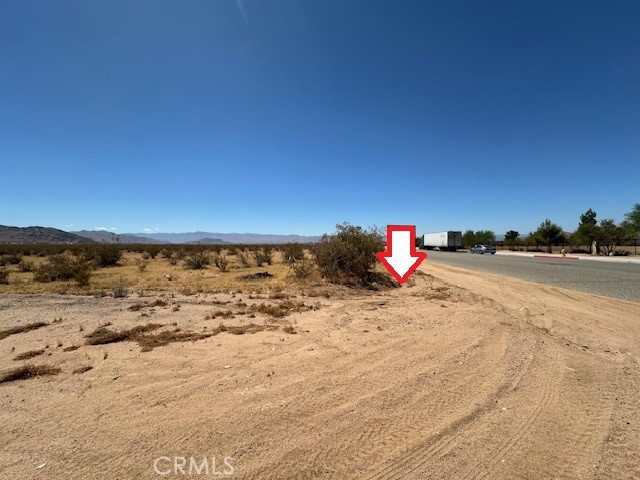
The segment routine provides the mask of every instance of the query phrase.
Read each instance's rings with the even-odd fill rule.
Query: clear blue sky
[[[0,224],[52,226],[69,230],[114,227],[119,232],[199,230],[315,234],[332,231],[336,223],[346,220],[359,225],[416,224],[419,232],[447,229],[492,229],[499,235],[512,228],[527,233],[547,216],[569,230],[576,227],[579,214],[589,208],[618,221],[640,198],[640,2],[542,1],[212,0],[167,1],[7,0],[0,1]]]

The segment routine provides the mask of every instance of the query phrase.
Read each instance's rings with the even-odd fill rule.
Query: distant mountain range
[[[234,233],[192,232],[182,233],[129,233],[117,234],[102,230],[66,232],[58,229],[38,226],[28,227],[0,226],[0,244],[70,244],[105,243],[140,244],[165,244],[169,243],[184,244],[201,244],[205,245],[224,244],[271,244],[294,243],[313,243],[319,241],[320,236],[284,235],[268,234]]]
[[[219,233],[196,231],[197,232],[175,233],[135,233],[134,236],[157,240],[163,243],[201,243],[205,240],[234,244],[271,244],[294,243],[313,243],[318,241],[322,237],[316,236],[305,236],[292,234],[288,235],[265,234],[243,233]]]
[[[0,225],[0,243],[7,244],[90,244],[95,242],[91,239],[57,229],[37,226],[25,227],[16,227]]]
[[[81,231],[75,231],[70,233],[101,243],[112,243],[135,244],[158,244],[165,243],[154,239],[146,238],[130,234],[116,234],[112,232],[101,230],[83,230]]]

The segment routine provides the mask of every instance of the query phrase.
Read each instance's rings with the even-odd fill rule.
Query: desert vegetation
[[[378,264],[374,253],[384,250],[384,241],[380,231],[374,228],[367,229],[345,223],[337,226],[335,232],[324,235],[318,244],[248,245],[132,245],[122,244],[46,245],[0,245],[0,257],[3,265],[0,269],[0,292],[32,293],[43,292],[90,294],[123,298],[136,291],[164,291],[168,289],[184,293],[244,290],[254,283],[257,290],[297,286],[320,285],[326,282],[361,288],[385,288],[397,285]]]

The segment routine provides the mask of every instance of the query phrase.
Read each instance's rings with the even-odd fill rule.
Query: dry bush
[[[63,281],[74,280],[81,286],[87,285],[92,272],[89,263],[84,259],[72,257],[66,254],[57,254],[49,257],[46,262],[41,265],[34,270],[34,281],[45,283],[56,281]]]
[[[227,255],[221,252],[214,252],[212,256],[212,260],[215,266],[222,272],[226,272],[228,269],[230,261]]]
[[[56,375],[61,372],[61,369],[57,367],[49,365],[36,365],[30,364],[12,369],[4,373],[0,374],[0,383],[4,383],[14,381],[27,379],[47,375]]]
[[[209,253],[204,250],[197,250],[192,252],[185,256],[184,260],[184,264],[185,268],[190,269],[196,270],[205,268],[211,263],[211,259]]]
[[[22,261],[23,255],[20,253],[10,253],[8,254],[0,255],[0,266],[13,265],[17,265]]]
[[[143,254],[147,254],[151,259],[155,259],[158,254],[163,250],[163,247],[159,245],[155,244],[148,244],[144,246],[144,250]]]
[[[265,263],[271,266],[273,259],[273,250],[269,247],[265,247],[263,248],[257,249],[253,251],[255,261],[257,266],[260,267]]]
[[[123,278],[121,278],[112,288],[112,293],[114,298],[125,298],[129,294],[129,290]]]
[[[330,281],[338,283],[356,284],[362,286],[371,285],[373,269],[376,263],[376,253],[384,250],[384,244],[383,237],[377,229],[373,228],[366,230],[361,227],[346,223],[336,226],[336,233],[324,236],[315,249],[315,260],[321,274]]]
[[[3,284],[8,285],[9,283],[8,277],[9,273],[8,269],[7,269],[3,267],[1,268],[0,269],[0,284]]]
[[[33,358],[37,356],[42,355],[45,351],[45,349],[42,349],[38,350],[34,350],[25,352],[16,356],[13,360],[15,361],[19,361]]]
[[[292,265],[296,262],[303,260],[305,258],[305,254],[304,247],[300,244],[294,243],[285,244],[282,248],[282,252],[284,263],[288,265]]]
[[[107,243],[103,243],[86,249],[86,253],[87,259],[92,260],[96,267],[107,267],[116,266],[121,259],[123,254],[123,248],[119,244]]]
[[[67,352],[74,351],[80,348],[80,346],[78,345],[74,345],[67,347],[63,348],[63,352]]]
[[[22,260],[18,265],[19,270],[22,272],[31,272],[35,269],[34,263],[26,260]]]
[[[252,265],[250,257],[250,252],[245,249],[241,249],[243,250],[238,250],[236,254],[242,266],[246,268],[250,268]]]
[[[49,325],[44,322],[35,322],[26,325],[15,327],[7,328],[9,329],[0,330],[0,340],[12,335],[29,331],[37,329]]]
[[[147,266],[148,266],[149,261],[144,258],[138,258],[140,259],[136,259],[135,263],[141,273],[145,271]]]

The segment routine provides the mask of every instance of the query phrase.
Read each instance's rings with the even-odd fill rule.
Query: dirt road
[[[0,340],[0,363],[3,371],[22,362],[13,361],[15,354],[49,346],[34,362],[60,366],[62,374],[0,384],[0,478],[108,479],[185,478],[175,466],[175,458],[216,459],[222,479],[225,456],[233,468],[229,478],[498,479],[531,478],[631,479],[640,477],[640,370],[638,364],[640,340],[640,305],[427,262],[411,286],[382,293],[340,294],[301,299],[318,309],[293,314],[286,318],[297,334],[274,330],[242,335],[220,334],[197,342],[173,343],[144,353],[136,343],[122,342],[99,346],[83,346],[84,334],[109,321],[115,329],[151,321],[199,331],[220,321],[204,319],[217,301],[254,302],[246,293],[230,298],[214,294],[176,298],[181,307],[175,311],[170,306],[131,311],[126,308],[138,300],[63,296],[0,296],[1,328],[62,317],[62,321]],[[70,373],[83,364],[94,368],[82,374]],[[239,316],[227,322],[243,323],[250,320]],[[74,351],[63,351],[67,345],[83,345]]]

